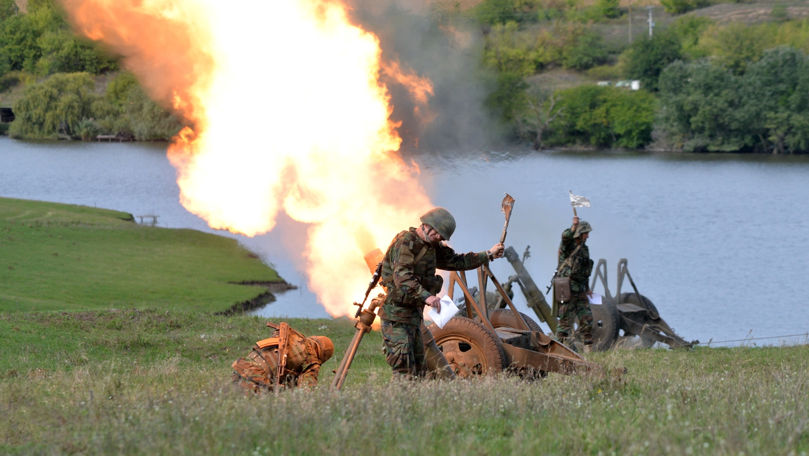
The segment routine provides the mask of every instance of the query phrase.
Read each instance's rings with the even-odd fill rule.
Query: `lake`
[[[809,343],[809,311],[799,289],[809,268],[809,217],[802,198],[809,194],[809,158],[601,153],[536,153],[525,149],[494,152],[446,152],[413,158],[421,168],[420,180],[435,204],[451,209],[459,225],[451,243],[457,251],[484,250],[496,242],[504,225],[499,203],[507,192],[516,199],[506,242],[521,254],[530,245],[530,256],[524,264],[542,290],[554,272],[559,236],[572,219],[567,190],[589,198],[593,206],[578,209],[579,215],[594,226],[588,243],[592,259],[606,258],[610,287],[614,293],[617,260],[627,258],[630,273],[641,293],[650,298],[666,321],[686,340],[713,341],[714,345],[768,345]],[[175,172],[165,157],[165,144],[101,143],[49,143],[22,142],[0,137],[0,196],[78,204],[119,210],[138,215],[157,215],[158,226],[196,229],[236,237],[299,289],[278,295],[278,300],[258,312],[265,317],[329,317],[307,287],[300,269],[301,225],[282,216],[273,232],[253,239],[213,230],[179,204]],[[493,263],[492,270],[502,283],[515,272],[504,258]],[[518,291],[515,301],[522,311],[532,315]]]

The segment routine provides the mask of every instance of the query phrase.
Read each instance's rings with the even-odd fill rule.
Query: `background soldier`
[[[233,381],[249,391],[258,393],[264,390],[273,390],[279,371],[279,359],[283,364],[278,382],[281,388],[289,388],[299,386],[311,387],[316,385],[321,365],[333,355],[334,349],[333,343],[328,337],[322,336],[306,337],[299,332],[288,327],[288,331],[283,331],[281,327],[287,323],[277,325],[267,322],[268,326],[275,328],[272,337],[258,341],[247,358],[240,358],[232,363],[233,373]],[[279,350],[282,346],[286,357],[279,358]]]
[[[589,304],[588,295],[592,293],[589,289],[589,278],[593,265],[586,242],[592,229],[589,223],[585,221],[580,222],[578,217],[574,215],[572,226],[563,232],[559,250],[558,276],[570,278],[571,297],[569,301],[560,303],[559,310],[559,323],[557,331],[557,338],[568,346],[575,338],[573,328],[573,323],[577,318],[579,322],[578,332],[585,347],[593,344],[592,331],[593,319]]]
[[[381,331],[383,337],[387,362],[392,367],[394,374],[413,378],[424,374],[424,348],[420,331],[425,303],[440,312],[440,299],[437,295],[443,286],[443,277],[436,275],[436,268],[446,270],[469,270],[503,256],[504,246],[500,242],[488,250],[476,253],[457,254],[441,241],[448,241],[456,227],[455,219],[446,209],[437,207],[420,216],[421,226],[403,231],[396,235],[383,258],[381,274],[381,282],[387,294],[379,314],[382,321]]]

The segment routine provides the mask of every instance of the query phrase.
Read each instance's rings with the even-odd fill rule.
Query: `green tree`
[[[521,75],[512,73],[501,73],[497,74],[494,88],[487,98],[486,103],[489,109],[500,117],[505,122],[510,123],[520,116],[525,109],[525,92],[528,86]]]
[[[760,148],[773,153],[809,153],[809,129],[806,122],[809,117],[809,60],[802,52],[790,47],[778,47],[764,53],[762,58],[749,66],[743,78],[744,89],[746,93],[746,99],[756,106],[756,117],[761,121],[755,125],[755,132],[759,138]]]
[[[484,62],[490,67],[501,73],[510,73],[524,76],[532,74],[537,68],[536,58],[533,52],[535,48],[530,36],[520,32],[518,24],[514,21],[493,26],[487,38],[487,44],[484,53]]]
[[[92,106],[97,96],[93,94],[94,82],[90,75],[86,73],[55,74],[44,81],[27,87],[21,99],[16,102],[13,108],[16,117],[10,128],[9,133],[12,137],[31,138],[54,138],[59,135],[76,136],[79,124],[86,119],[92,118]]]
[[[704,31],[714,23],[709,18],[692,15],[678,17],[670,26],[666,32],[672,34],[680,44],[680,52],[684,60],[694,60],[708,56],[704,49],[699,48],[700,38]]]
[[[766,49],[773,46],[775,42],[774,29],[764,26],[751,26],[740,23],[734,23],[724,26],[715,25],[707,28],[700,38],[700,43],[697,48],[714,59],[718,63],[730,69],[737,74],[742,74],[749,63],[757,61]]]
[[[608,18],[614,18],[619,17],[621,13],[619,0],[597,0],[596,4],[596,8],[601,16]]]
[[[550,124],[551,133],[547,141],[552,144],[588,144],[600,147],[611,147],[642,148],[651,142],[651,134],[654,124],[656,105],[654,97],[646,91],[632,91],[620,88],[586,85],[560,91],[556,117]]]
[[[39,32],[36,28],[30,15],[14,15],[0,23],[0,56],[5,63],[6,71],[21,70],[33,72],[36,63],[41,56],[41,50],[37,43]]]
[[[137,140],[167,140],[177,134],[183,125],[175,115],[159,106],[148,97],[131,73],[121,73],[108,83],[104,97],[97,100],[93,107],[95,118],[94,125],[100,132],[123,137],[130,137]]]
[[[635,41],[627,51],[625,67],[628,78],[640,80],[642,87],[655,92],[658,88],[658,80],[663,69],[671,63],[681,58],[680,42],[674,34],[664,32],[655,34],[652,38]]]
[[[710,5],[710,0],[660,0],[660,2],[666,12],[673,14],[680,14]]]
[[[675,62],[664,70],[660,78],[661,127],[665,132],[669,141],[676,147],[689,151],[750,151],[756,141],[751,126],[756,119],[752,104],[741,95],[743,93],[741,79],[723,67],[706,62],[691,63]]]
[[[0,0],[0,22],[4,21],[9,18],[19,13],[19,10],[14,0]]]
[[[115,60],[105,55],[92,44],[63,30],[44,33],[38,40],[38,44],[42,52],[42,56],[36,65],[38,74],[51,74],[59,72],[79,72],[84,71],[96,74],[104,73],[117,69],[117,64]]]
[[[585,70],[600,64],[606,61],[608,56],[608,51],[604,43],[601,35],[589,28],[581,27],[571,37],[571,41],[562,51],[562,63],[564,67],[579,70]]]

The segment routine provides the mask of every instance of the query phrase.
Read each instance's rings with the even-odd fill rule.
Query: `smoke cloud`
[[[402,151],[406,153],[418,151],[471,150],[479,151],[490,147],[498,141],[496,123],[484,110],[484,102],[488,91],[485,80],[485,74],[480,64],[482,40],[479,30],[472,26],[453,19],[444,12],[446,7],[435,2],[406,0],[347,0],[353,18],[380,38],[384,60],[395,60],[433,82],[434,93],[429,102],[429,113],[420,112],[405,88],[391,81],[386,81],[392,97],[394,109],[393,118],[401,123],[400,132],[403,139]]]

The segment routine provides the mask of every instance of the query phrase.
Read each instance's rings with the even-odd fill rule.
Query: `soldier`
[[[381,274],[381,282],[387,294],[379,314],[382,320],[381,332],[383,337],[387,362],[392,367],[394,375],[410,378],[419,377],[424,374],[424,348],[420,329],[425,303],[440,312],[440,299],[437,295],[442,288],[443,278],[436,274],[436,268],[447,270],[469,270],[503,256],[504,246],[500,242],[488,250],[475,253],[458,254],[443,242],[448,241],[456,227],[455,219],[446,209],[438,207],[427,212],[420,217],[421,224],[419,228],[412,227],[396,235],[383,258]]]
[[[578,331],[584,345],[589,347],[593,342],[592,331],[593,319],[589,304],[588,295],[593,294],[590,290],[588,281],[593,265],[586,242],[591,231],[591,225],[585,221],[580,222],[578,217],[574,215],[572,226],[563,232],[558,254],[559,264],[557,269],[559,277],[570,277],[571,298],[566,302],[559,303],[559,323],[557,331],[557,338],[564,343],[568,344],[574,339],[573,322],[577,317],[579,321]]]
[[[281,388],[292,388],[298,386],[312,387],[316,385],[321,365],[333,355],[334,349],[333,343],[328,337],[322,336],[306,337],[283,322],[279,326],[269,322],[266,325],[276,329],[271,337],[258,341],[247,358],[240,358],[231,364],[234,371],[232,377],[233,381],[249,391],[257,393],[274,388],[279,372],[279,348],[284,347],[285,358],[280,358],[283,365],[278,382]]]

